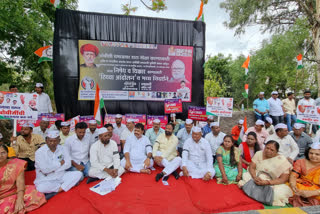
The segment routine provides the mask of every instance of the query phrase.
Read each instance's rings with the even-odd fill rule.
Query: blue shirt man
[[[269,117],[268,112],[269,114],[269,104],[267,100],[265,99],[264,98],[264,92],[260,92],[258,97],[253,103],[253,107],[255,111],[256,120],[261,119],[259,120],[265,121],[266,117]]]

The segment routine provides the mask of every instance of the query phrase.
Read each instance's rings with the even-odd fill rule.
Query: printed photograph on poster
[[[193,120],[200,121],[207,121],[206,108],[206,107],[193,106],[189,106],[188,111],[188,118]]]
[[[80,122],[85,122],[89,127],[89,121],[91,120],[95,120],[94,117],[94,115],[88,115],[86,116],[80,116],[79,121]],[[99,124],[97,124],[97,128],[102,128],[103,126],[102,122],[99,126]]]
[[[104,100],[139,100],[162,101],[166,99],[176,98],[181,99],[185,102],[191,102],[192,80],[192,67],[193,47],[189,46],[184,46],[162,45],[116,42],[88,40],[79,40],[79,67],[80,71],[78,100],[94,100],[96,86],[98,83]]]
[[[26,123],[31,123],[36,127],[40,126],[40,122],[42,119],[43,118],[47,118],[49,121],[49,128],[56,123],[54,122],[58,120],[64,121],[65,119],[65,115],[60,113],[55,114],[47,113],[46,113],[39,114],[38,119],[39,120],[17,120],[17,132],[19,132],[21,131],[21,127]]]
[[[223,117],[232,117],[233,107],[233,98],[212,97],[207,97],[207,101],[206,110],[207,115],[213,115]]]
[[[37,120],[38,118],[38,95],[34,93],[14,93],[10,92],[0,91],[0,115],[6,118],[14,119],[27,120]]]
[[[125,116],[126,122],[129,119],[133,119],[135,124],[138,123],[140,123],[144,125],[145,127],[146,125],[146,115],[144,114],[126,114]]]
[[[164,102],[164,108],[165,114],[177,113],[181,113],[182,111],[182,100],[180,99],[166,99]]]
[[[155,119],[159,119],[160,121],[160,127],[163,129],[165,129],[165,127],[168,122],[168,116],[164,115],[147,115],[147,129],[152,128],[153,126],[153,122]]]
[[[108,124],[112,124],[112,125],[116,124],[116,114],[106,114],[104,120],[104,125]],[[121,123],[125,125],[126,123],[125,115],[122,115],[122,119]]]
[[[309,123],[317,125],[320,125],[319,120],[320,122],[320,106],[306,105],[298,105],[297,110],[297,119]]]

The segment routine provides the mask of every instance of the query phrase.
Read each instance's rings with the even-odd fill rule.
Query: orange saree
[[[7,214],[14,213],[16,198],[17,200],[16,190],[17,192],[16,181],[18,175],[24,171],[26,163],[25,161],[18,159],[10,159],[6,165],[0,168],[0,214]],[[34,185],[25,185],[25,189],[24,197],[25,209],[19,213],[29,212],[30,211],[36,209],[47,202],[44,195],[36,190]]]

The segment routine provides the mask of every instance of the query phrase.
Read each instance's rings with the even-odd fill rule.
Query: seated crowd
[[[299,206],[303,203],[319,204],[320,196],[320,142],[313,143],[311,138],[303,132],[303,124],[295,123],[292,132],[288,133],[287,125],[280,123],[273,127],[271,118],[267,117],[265,122],[259,119],[255,122],[255,126],[248,128],[244,135],[240,135],[244,120],[240,120],[232,129],[230,136],[220,131],[219,123],[214,121],[213,116],[208,116],[207,125],[202,128],[198,127],[194,120],[188,119],[184,122],[175,122],[166,124],[165,129],[160,128],[160,120],[154,120],[152,128],[145,131],[144,126],[140,123],[135,124],[131,118],[126,121],[126,127],[122,123],[122,115],[116,115],[116,125],[108,124],[98,130],[96,120],[89,121],[89,126],[83,122],[77,123],[74,132],[70,132],[70,124],[66,122],[56,123],[54,127],[49,129],[47,120],[43,119],[38,129],[34,129],[33,124],[29,123],[24,124],[19,137],[12,137],[10,147],[6,146],[0,137],[0,213],[9,213],[30,211],[39,207],[56,194],[70,190],[86,177],[87,183],[101,179],[112,179],[127,173],[142,173],[150,175],[155,166],[161,167],[161,172],[155,175],[155,181],[167,182],[171,175],[176,179],[182,176],[208,181],[215,177],[217,182],[225,185],[236,184],[250,197],[267,205],[283,206],[289,203]],[[35,170],[36,172],[35,186],[28,186],[24,184],[24,170]]]

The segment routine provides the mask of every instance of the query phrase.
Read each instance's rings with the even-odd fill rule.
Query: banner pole
[[[218,122],[220,125],[220,116],[218,116]]]
[[[313,124],[310,125],[309,135],[313,134],[312,133],[312,128]]]
[[[17,119],[14,119],[13,128],[13,137],[16,137],[17,136],[16,131],[17,133]],[[15,139],[12,143],[14,146],[16,143]]]

